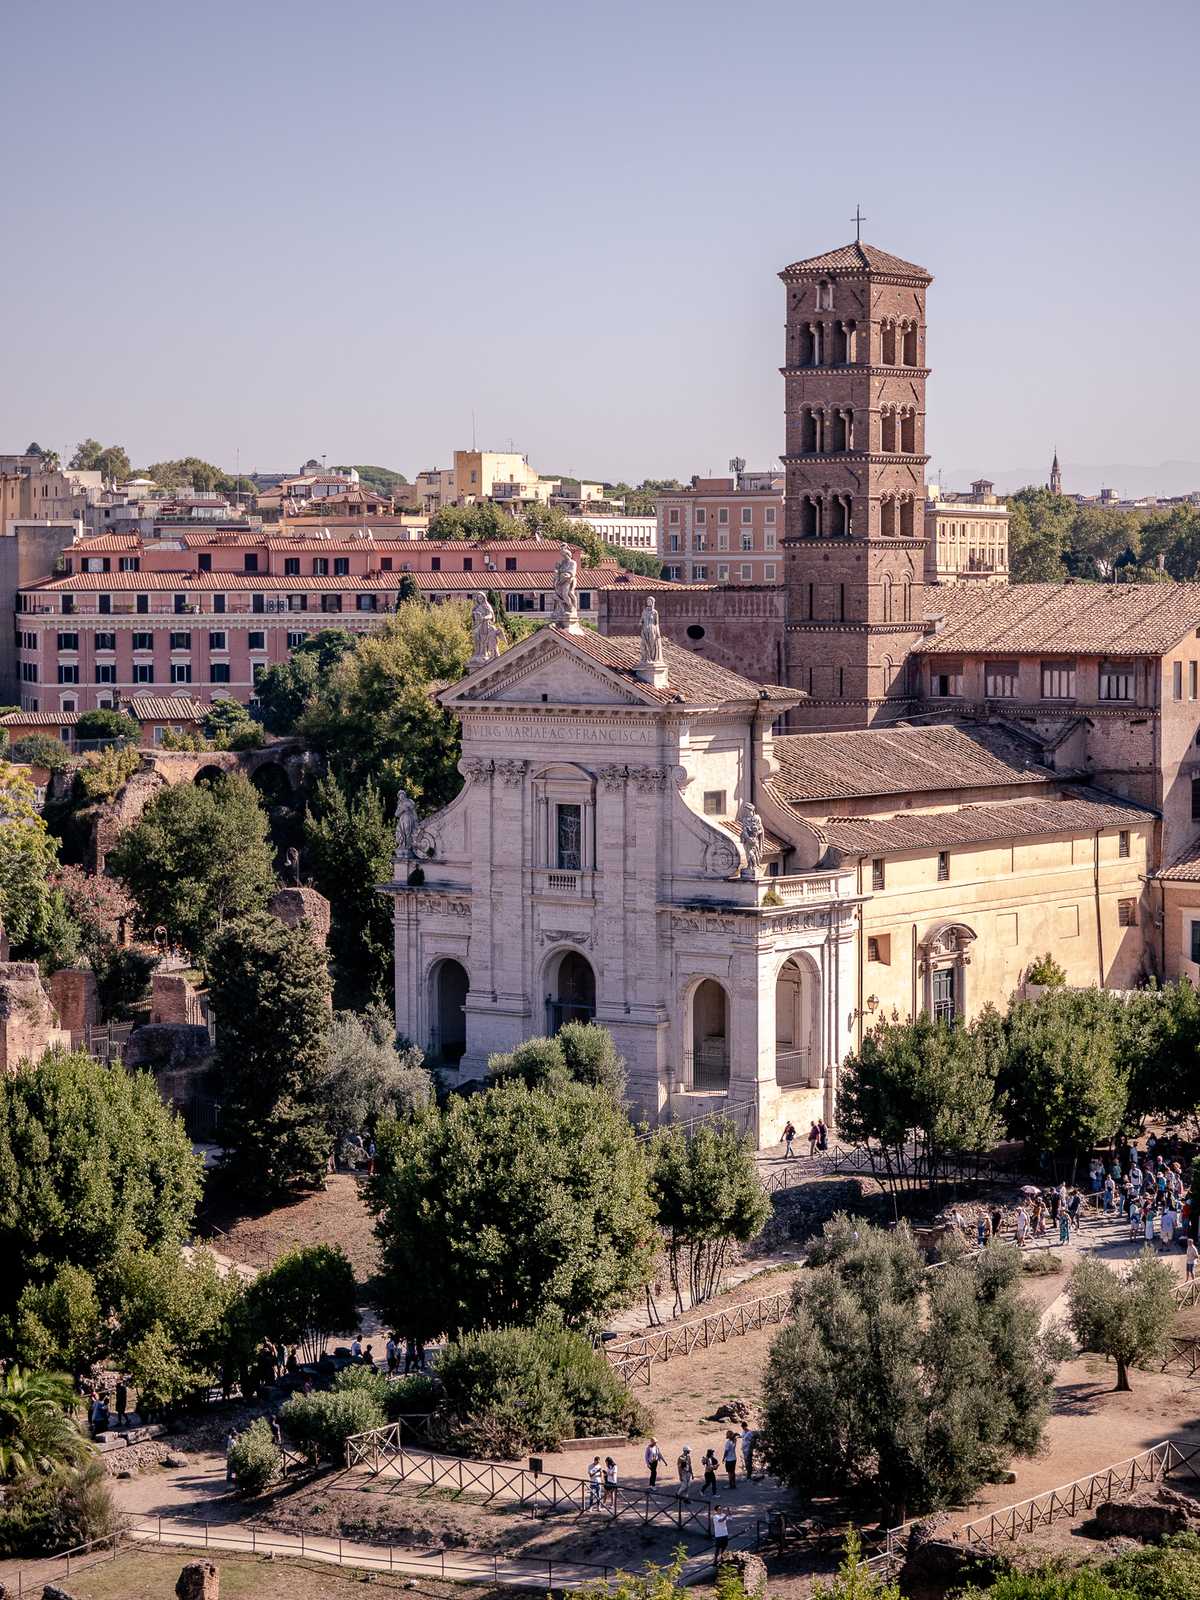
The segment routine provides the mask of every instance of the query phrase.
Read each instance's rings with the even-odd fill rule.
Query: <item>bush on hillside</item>
[[[234,1473],[239,1490],[249,1494],[259,1493],[283,1473],[283,1458],[274,1441],[269,1424],[265,1418],[259,1417],[239,1437],[229,1453],[229,1463]]]
[[[50,1554],[88,1542],[104,1539],[115,1532],[120,1520],[111,1495],[110,1481],[101,1461],[92,1459],[79,1469],[62,1469],[46,1476],[33,1476],[7,1486],[0,1512],[0,1555],[26,1557]]]
[[[371,1388],[356,1381],[343,1383],[344,1373],[332,1390],[294,1397],[285,1404],[280,1413],[280,1421],[286,1436],[313,1462],[324,1460],[340,1463],[344,1460],[346,1440],[349,1436],[385,1426],[387,1419],[384,1407]]]

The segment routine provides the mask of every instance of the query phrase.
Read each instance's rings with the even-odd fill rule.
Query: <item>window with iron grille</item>
[[[873,891],[881,891],[885,889],[886,883],[885,861],[881,858],[874,858],[871,863],[872,887]]]
[[[1118,921],[1120,927],[1133,927],[1137,925],[1137,904],[1135,899],[1130,898],[1118,900]]]

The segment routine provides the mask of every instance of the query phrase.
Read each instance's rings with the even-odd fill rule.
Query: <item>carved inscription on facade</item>
[[[520,716],[482,719],[464,718],[467,729],[473,734],[477,731],[486,742],[533,742],[545,740],[557,743],[582,742],[603,745],[650,745],[655,742],[657,729],[650,725],[586,722],[567,717]]]

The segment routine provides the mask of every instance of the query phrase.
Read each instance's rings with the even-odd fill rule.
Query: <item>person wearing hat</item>
[[[694,1471],[690,1446],[685,1443],[677,1460],[677,1474],[679,1482],[679,1497],[686,1501],[690,1501],[690,1486],[694,1476]]]

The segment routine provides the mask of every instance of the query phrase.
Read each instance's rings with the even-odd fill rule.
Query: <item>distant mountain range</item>
[[[1167,499],[1200,490],[1200,462],[1172,460],[1153,465],[1139,464],[1080,464],[1060,457],[1064,490],[1070,494],[1098,495],[1101,488],[1112,487],[1123,500],[1152,495]],[[1000,470],[980,466],[945,468],[932,467],[931,476],[934,481],[940,476],[947,488],[964,489],[974,479],[985,476],[994,482],[998,492],[1008,493],[1030,484],[1046,484],[1050,465],[1048,459],[1039,466]]]

